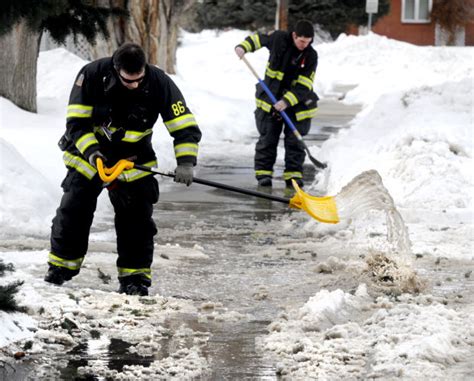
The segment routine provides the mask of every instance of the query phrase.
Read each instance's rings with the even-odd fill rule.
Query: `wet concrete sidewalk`
[[[200,247],[211,258],[207,261],[193,262],[167,266],[165,272],[157,275],[154,281],[160,294],[194,301],[198,307],[205,301],[211,301],[222,310],[234,312],[250,318],[233,321],[217,321],[198,322],[196,317],[186,316],[187,324],[197,330],[210,332],[210,339],[204,351],[212,367],[210,379],[225,379],[272,380],[277,378],[273,363],[267,361],[256,348],[255,339],[259,336],[265,335],[268,324],[283,311],[282,306],[301,304],[322,288],[309,265],[314,259],[311,253],[302,254],[306,260],[298,259],[292,255],[264,259],[255,253],[277,245],[276,236],[280,238],[286,234],[274,230],[275,220],[289,219],[294,212],[285,204],[195,184],[188,188],[171,182],[162,193],[155,212],[159,231],[156,242],[161,245],[178,243],[183,247]],[[321,100],[319,113],[306,140],[308,145],[320,144],[348,124],[360,107],[345,106],[336,99]],[[224,165],[214,166],[199,165],[198,177],[247,189],[257,190],[252,164],[253,158],[249,157],[246,163],[238,168]],[[270,192],[279,196],[284,196],[284,182],[277,178]],[[170,321],[169,325],[177,325],[183,322]]]

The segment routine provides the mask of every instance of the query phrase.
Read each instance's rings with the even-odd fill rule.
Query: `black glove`
[[[272,106],[271,111],[271,115],[272,119],[279,122],[283,120],[283,118],[280,112],[279,112],[275,109]]]
[[[178,165],[175,171],[175,174],[174,181],[179,183],[183,183],[187,185],[188,187],[193,181],[193,164],[191,163],[184,163]]]
[[[89,163],[95,168],[97,168],[97,158],[101,158],[105,166],[107,159],[99,150],[97,150],[89,156]]]

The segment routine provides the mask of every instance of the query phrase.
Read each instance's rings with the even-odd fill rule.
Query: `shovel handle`
[[[326,164],[319,161],[313,157],[310,153],[309,149],[305,143],[302,136],[296,128],[294,124],[285,111],[280,111],[280,113],[287,125],[291,130],[308,155],[311,161],[318,168],[324,169],[328,166]],[[277,100],[271,91],[265,83],[259,76],[247,59],[246,59],[244,55],[241,59],[245,63],[256,78],[263,89],[273,104],[277,103]]]
[[[203,179],[195,178],[192,180],[199,184],[205,185],[227,190],[234,192],[262,198],[283,203],[293,208],[305,210],[312,217],[322,222],[329,223],[335,223],[339,222],[339,218],[337,214],[337,210],[334,197],[316,197],[308,195],[302,191],[293,179],[293,185],[297,192],[293,198],[289,199],[265,193],[232,186]],[[140,165],[124,159],[116,163],[113,167],[109,168],[104,167],[102,159],[97,158],[97,167],[100,178],[105,182],[110,182],[116,179],[122,173],[124,169],[130,169],[134,168],[151,173],[175,178],[175,174],[171,172],[167,173],[160,172],[154,168]]]
[[[126,169],[131,169],[133,168],[151,173],[174,178],[175,174],[171,172],[166,173],[161,172],[154,168],[137,164],[133,162],[123,159],[118,161],[113,167],[109,168],[104,167],[103,164],[102,159],[98,158],[97,161],[97,167],[99,175],[102,181],[107,182],[112,182]],[[193,182],[204,185],[239,193],[271,200],[289,205],[290,199],[242,188],[237,187],[208,180],[194,177]]]

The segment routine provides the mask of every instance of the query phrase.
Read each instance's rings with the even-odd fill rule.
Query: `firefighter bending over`
[[[101,158],[108,168],[121,159],[129,159],[146,166],[157,167],[157,158],[152,146],[153,127],[160,114],[174,142],[174,150],[177,163],[175,181],[190,185],[193,180],[193,167],[196,163],[201,132],[178,87],[161,69],[147,63],[143,49],[135,44],[127,43],[116,50],[112,57],[100,59],[85,65],[79,72],[72,89],[67,110],[66,132],[59,143],[68,172],[61,185],[64,192],[52,224],[51,239],[51,250],[48,261],[49,267],[44,281],[60,285],[78,274],[88,249],[88,238],[99,195],[106,186],[115,214],[115,225],[118,257],[116,261],[120,286],[119,292],[131,295],[148,295],[148,288],[151,284],[151,268],[154,244],[153,238],[158,233],[152,216],[153,206],[159,199],[159,183],[150,173],[135,169],[126,170],[113,183],[103,184],[96,170],[97,158]]]

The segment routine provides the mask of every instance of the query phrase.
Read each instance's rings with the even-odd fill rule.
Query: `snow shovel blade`
[[[290,199],[289,203],[290,207],[304,210],[315,219],[321,222],[335,224],[340,221],[338,216],[336,202],[333,196],[318,197],[307,194],[300,188],[293,178],[292,183],[296,191],[295,196]]]

